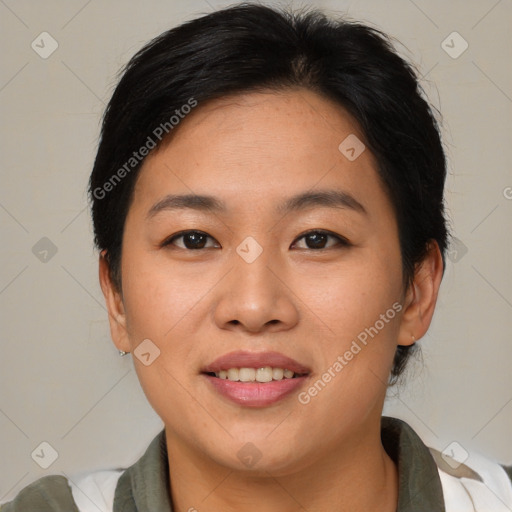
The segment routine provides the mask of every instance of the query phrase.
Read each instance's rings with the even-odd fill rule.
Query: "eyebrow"
[[[368,214],[363,205],[347,192],[336,190],[318,190],[305,192],[288,198],[276,207],[276,213],[283,214],[304,210],[308,208],[319,207],[349,209],[364,214]],[[148,220],[163,211],[173,211],[186,209],[190,209],[200,211],[210,211],[220,213],[226,213],[228,209],[225,203],[214,196],[191,194],[179,195],[169,194],[160,200],[151,207],[147,214]]]

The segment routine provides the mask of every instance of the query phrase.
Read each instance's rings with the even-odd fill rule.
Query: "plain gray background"
[[[126,466],[137,459],[162,426],[139,387],[130,355],[121,359],[110,339],[106,312],[97,277],[97,260],[86,202],[86,185],[95,154],[101,114],[113,90],[118,69],[149,39],[180,23],[229,4],[212,0],[52,1],[0,0],[2,67],[0,80],[1,148],[0,224],[2,232],[0,283],[1,332],[0,363],[0,501],[6,501],[33,480],[47,474],[71,474],[88,470]],[[511,38],[512,4],[509,0],[453,1],[436,0],[350,1],[287,2],[295,8],[312,4],[377,26],[404,43],[399,52],[416,63],[429,98],[443,113],[443,131],[449,162],[447,189],[448,212],[456,240],[449,258],[434,323],[422,341],[423,362],[412,363],[405,386],[390,391],[384,413],[406,419],[427,443],[442,450],[455,440],[467,451],[475,450],[501,462],[512,463],[512,336],[512,196],[511,147],[512,107]],[[49,443],[59,456],[48,469],[41,469],[31,455],[43,442]],[[43,32],[49,33],[59,47],[48,57],[52,42]]]

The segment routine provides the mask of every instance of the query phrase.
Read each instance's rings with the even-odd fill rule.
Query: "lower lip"
[[[264,383],[254,382],[249,382],[231,381],[227,379],[222,379],[208,375],[205,375],[215,390],[225,397],[238,404],[249,407],[264,407],[275,403],[289,395],[303,385],[307,377],[303,376]]]

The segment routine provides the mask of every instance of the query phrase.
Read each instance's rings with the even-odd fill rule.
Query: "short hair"
[[[410,284],[417,266],[424,258],[432,239],[438,243],[444,263],[448,234],[444,212],[443,192],[446,175],[446,163],[437,121],[413,67],[397,54],[388,36],[377,29],[352,20],[330,18],[318,9],[291,11],[245,2],[188,21],[154,38],[133,56],[126,66],[104,113],[99,145],[89,183],[89,190],[96,248],[105,250],[113,284],[121,291],[121,249],[125,221],[132,199],[137,176],[145,157],[138,153],[139,148],[157,147],[171,139],[179,125],[171,120],[186,111],[184,105],[200,105],[208,100],[252,92],[283,91],[299,87],[308,89],[343,106],[358,123],[368,148],[376,157],[378,174],[392,203],[398,226],[404,285]],[[389,384],[396,382],[415,346],[397,346]]]

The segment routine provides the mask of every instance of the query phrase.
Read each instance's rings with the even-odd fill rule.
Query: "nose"
[[[235,251],[230,261],[232,265],[231,269],[216,289],[214,318],[217,325],[220,329],[238,330],[252,333],[265,332],[276,332],[292,328],[298,322],[299,314],[296,298],[287,282],[287,274],[285,269],[270,252],[264,250],[252,263],[245,260]]]

